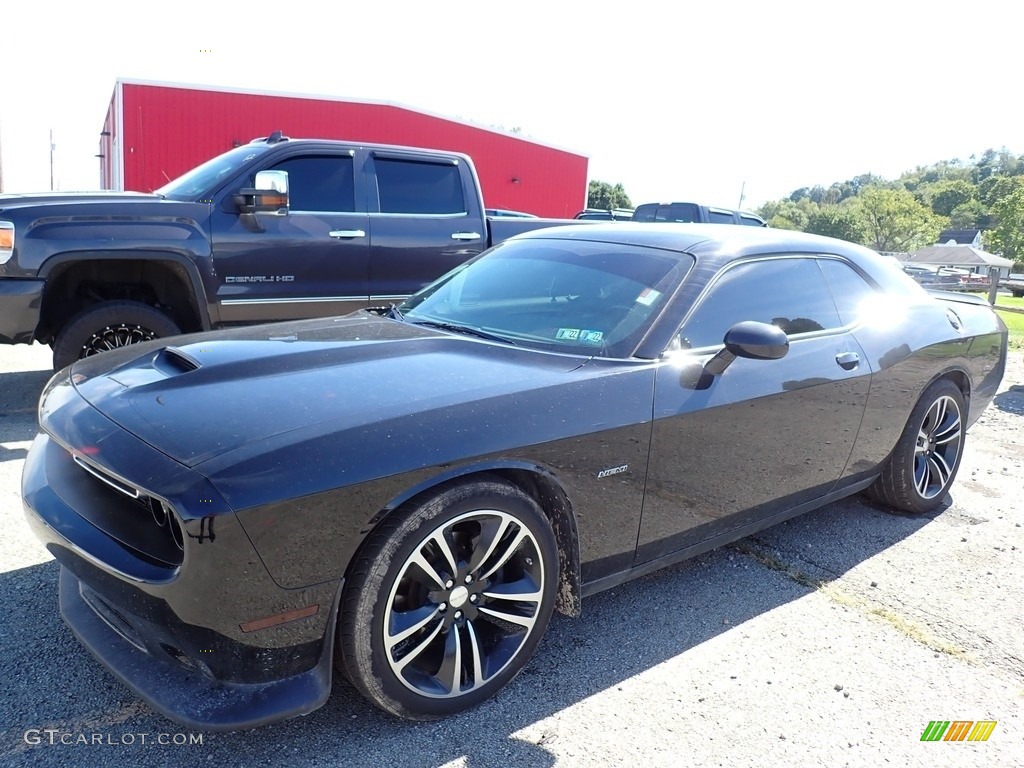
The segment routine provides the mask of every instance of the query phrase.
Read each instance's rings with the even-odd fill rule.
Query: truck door
[[[260,213],[251,218],[240,216],[231,206],[231,196],[239,190],[232,188],[213,207],[213,258],[218,280],[217,296],[222,324],[245,323],[295,319],[341,314],[367,306],[369,295],[369,228],[365,206],[365,191],[356,151],[341,148],[337,150],[323,149],[279,157],[254,171],[270,169],[287,171],[289,183],[289,213],[282,215]],[[238,186],[251,185],[252,177]]]
[[[371,302],[380,303],[404,298],[451,269],[481,252],[486,246],[486,230],[478,194],[468,195],[463,178],[464,169],[455,158],[422,156],[375,149],[371,154],[373,173],[368,176],[368,201],[371,256],[369,269]]]

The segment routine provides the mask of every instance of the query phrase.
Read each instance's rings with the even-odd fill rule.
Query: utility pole
[[[51,127],[49,132],[50,142],[50,190],[54,191],[54,154],[55,146],[53,142],[53,131]]]
[[[738,205],[737,207],[742,210],[745,197],[745,180],[742,182]]]

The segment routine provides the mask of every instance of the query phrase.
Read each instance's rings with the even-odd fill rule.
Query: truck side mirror
[[[287,215],[289,209],[288,176],[287,171],[277,170],[266,170],[257,172],[253,188],[242,189],[232,197],[239,212],[243,214],[251,214],[259,212],[281,215]]]

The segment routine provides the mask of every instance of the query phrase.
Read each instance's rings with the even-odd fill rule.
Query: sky
[[[518,127],[528,137],[589,156],[589,178],[622,184],[634,203],[681,200],[731,207],[752,208],[806,186],[831,184],[868,172],[891,179],[917,166],[980,154],[988,148],[1024,152],[1018,38],[1024,6],[1003,0],[966,3],[862,0],[688,3],[650,0],[646,3],[491,1],[264,2],[223,3],[182,0],[162,4],[108,0],[101,4],[56,1],[4,3],[2,49],[5,74],[0,100],[0,166],[4,193],[50,189],[50,131],[53,135],[54,189],[78,190],[99,188],[98,138],[116,78],[134,79],[386,101],[487,126]]]

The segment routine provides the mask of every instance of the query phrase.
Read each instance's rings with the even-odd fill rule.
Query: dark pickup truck
[[[750,212],[707,206],[690,202],[674,202],[670,203],[646,203],[636,207],[630,220],[641,222],[693,222],[731,224],[763,227],[767,226],[766,222],[760,217]]]
[[[0,344],[43,342],[54,348],[54,366],[59,368],[85,356],[138,341],[226,326],[339,314],[400,299],[492,245],[522,231],[566,223],[549,219],[487,218],[474,164],[463,154],[414,148],[314,140],[291,140],[276,133],[214,158],[151,194],[127,193],[0,195]]]

